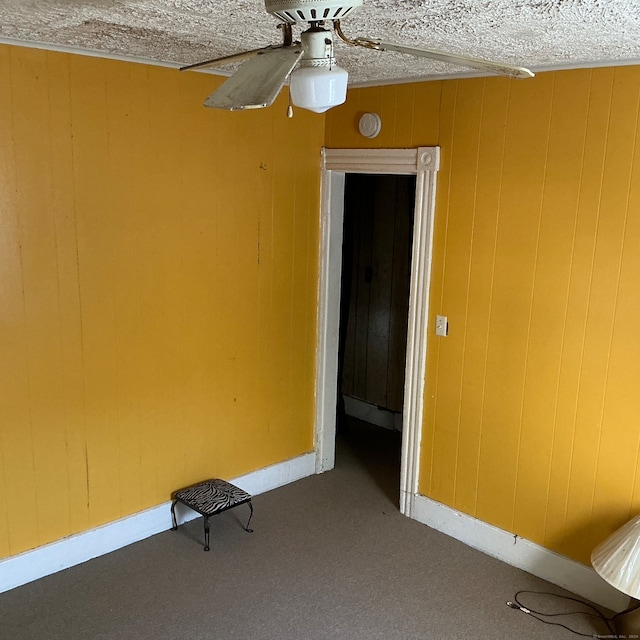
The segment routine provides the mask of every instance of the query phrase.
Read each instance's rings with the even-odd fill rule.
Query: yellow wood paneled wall
[[[0,46],[0,542],[2,558],[164,502],[175,488],[211,476],[232,477],[312,450],[320,151],[324,134],[324,118],[298,110],[293,121],[286,118],[286,97],[266,111],[235,115],[204,109],[201,101],[221,82],[218,77],[36,50]]]
[[[427,496],[587,564],[593,546],[640,509],[640,151],[638,123],[640,108],[640,66],[539,74],[534,80],[475,79],[352,91],[347,105],[327,116],[327,147],[441,145],[442,165],[438,184],[430,327],[435,313],[448,315],[451,333],[445,339],[430,335],[419,491]],[[358,136],[355,125],[359,113],[376,110],[383,116],[382,135],[370,142]]]

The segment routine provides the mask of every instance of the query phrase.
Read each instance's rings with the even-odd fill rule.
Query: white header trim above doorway
[[[434,171],[438,171],[439,159],[439,147],[424,147],[412,149],[324,149],[323,156],[323,169],[348,173],[415,175],[424,167]]]
[[[403,416],[403,434],[400,497],[400,512],[413,518],[418,487],[419,461],[428,332],[428,315],[436,176],[439,166],[439,147],[421,147],[416,149],[323,149],[321,212],[321,234],[318,315],[318,334],[316,380],[316,409],[315,432],[316,473],[333,469],[335,458],[335,446],[340,298],[341,280],[345,173],[417,175],[412,255]]]

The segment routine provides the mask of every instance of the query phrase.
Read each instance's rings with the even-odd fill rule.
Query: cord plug
[[[530,614],[531,612],[530,610],[518,604],[511,601],[506,601],[506,605],[513,609],[519,610],[527,614]]]

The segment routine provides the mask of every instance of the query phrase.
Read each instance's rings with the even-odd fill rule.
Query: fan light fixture
[[[348,76],[347,71],[337,66],[333,54],[333,40],[331,32],[318,27],[313,27],[300,35],[304,52],[297,69],[291,73],[290,80],[291,99],[294,105],[318,113],[322,113],[333,107],[344,103],[346,99]]]
[[[360,37],[351,39],[341,29],[340,20],[362,5],[365,0],[264,0],[266,11],[280,20],[278,26],[282,34],[282,44],[267,46],[183,66],[179,70],[186,71],[244,61],[236,72],[205,100],[204,106],[234,111],[265,108],[273,104],[286,81],[290,79],[291,102],[298,107],[321,113],[346,101],[348,73],[336,65],[333,50],[333,36],[334,32],[347,45],[381,52],[392,51],[416,57],[429,59],[516,78],[533,77],[533,73],[525,68],[466,56]],[[311,27],[301,34],[301,42],[294,42],[292,26],[307,22]],[[326,22],[332,22],[333,32],[323,28]],[[293,112],[290,104],[287,113],[291,117]]]

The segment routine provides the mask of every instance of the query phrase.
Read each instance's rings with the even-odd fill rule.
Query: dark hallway
[[[401,439],[411,255],[416,178],[411,175],[383,175],[347,174],[345,186],[344,232],[342,262],[338,387],[338,425],[337,460],[348,450],[363,466],[366,471],[395,506],[399,506]]]

